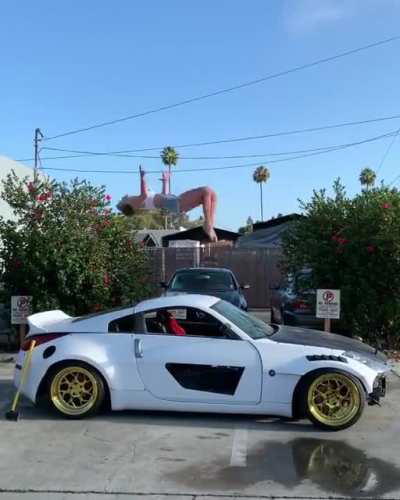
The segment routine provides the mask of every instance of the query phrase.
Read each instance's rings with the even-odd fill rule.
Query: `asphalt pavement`
[[[76,421],[65,420],[23,401],[18,423],[4,420],[4,411],[9,407],[13,392],[11,382],[12,362],[0,362],[0,500],[55,499],[128,499],[211,500],[219,498],[273,498],[277,499],[386,498],[400,499],[400,374],[391,376],[388,396],[381,407],[368,407],[360,422],[350,429],[336,433],[320,432],[306,421],[293,422],[271,417],[231,416],[222,415],[131,411],[109,412],[88,420]]]

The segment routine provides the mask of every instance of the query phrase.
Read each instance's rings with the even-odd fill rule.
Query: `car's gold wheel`
[[[101,378],[94,370],[80,364],[75,364],[62,367],[53,374],[49,389],[49,399],[56,410],[65,416],[73,418],[81,418],[89,415],[95,413],[100,406],[104,398],[104,386]]]
[[[318,374],[309,384],[306,393],[306,404],[308,416],[316,424],[322,427],[333,430],[339,430],[353,425],[361,415],[365,401],[365,397],[363,389],[358,381],[351,376],[338,371],[333,370]]]

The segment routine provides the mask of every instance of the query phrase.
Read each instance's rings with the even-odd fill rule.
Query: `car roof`
[[[166,307],[190,307],[209,308],[222,299],[214,296],[195,294],[183,294],[181,295],[176,295],[156,298],[143,301],[139,303],[135,306],[135,312],[139,312],[154,309]]]
[[[61,311],[48,311],[29,316],[28,320],[30,325],[31,334],[66,332],[74,333],[83,332],[107,332],[109,323],[114,320],[134,313],[148,311],[159,308],[193,307],[197,307],[201,309],[209,308],[221,300],[216,297],[194,294],[184,294],[180,295],[155,298],[143,301],[134,306],[133,304],[84,316],[72,318]]]
[[[232,270],[228,269],[229,268],[213,267],[197,267],[193,268],[182,268],[175,270],[175,274],[183,271],[188,272],[186,271],[201,272],[205,272],[220,271],[227,272],[233,274]]]

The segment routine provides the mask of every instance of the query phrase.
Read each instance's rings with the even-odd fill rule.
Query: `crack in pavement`
[[[0,488],[0,496],[4,493],[29,494],[31,493],[38,494],[52,494],[75,495],[108,495],[154,497],[154,496],[163,497],[188,497],[192,500],[200,500],[204,498],[213,498],[222,499],[226,498],[243,499],[281,500],[356,500],[360,499],[367,500],[375,499],[377,497],[353,496],[341,496],[327,495],[319,496],[279,495],[266,495],[229,493],[225,494],[211,493],[203,493],[199,494],[176,492],[149,492],[127,491],[93,490],[60,490],[48,489],[20,488],[11,489],[5,488]],[[399,500],[400,497],[385,497],[385,500]]]

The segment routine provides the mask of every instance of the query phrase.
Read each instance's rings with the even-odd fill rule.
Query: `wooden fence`
[[[206,245],[205,247],[195,248],[153,248],[145,250],[151,255],[152,269],[152,279],[156,285],[161,281],[168,281],[177,269],[188,267],[224,267],[232,270],[241,284],[250,284],[250,289],[244,291],[250,308],[265,308],[270,306],[270,300],[271,286],[276,286],[281,281],[281,275],[279,264],[281,253],[279,249],[245,249],[220,246]]]

